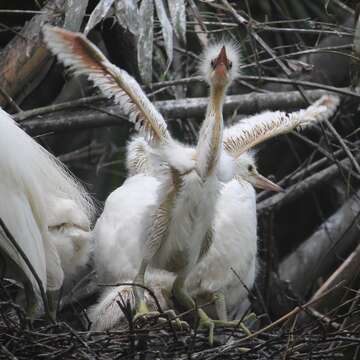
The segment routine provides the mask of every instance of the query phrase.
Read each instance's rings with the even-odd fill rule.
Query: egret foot
[[[251,332],[242,321],[236,320],[231,321],[223,320],[215,320],[210,318],[202,309],[198,309],[198,315],[200,319],[199,327],[207,328],[209,329],[209,333],[208,337],[209,343],[212,347],[214,339],[214,333],[215,327],[225,327],[240,328],[247,336],[251,335]],[[249,316],[252,315],[251,313]]]
[[[134,317],[134,322],[141,326],[145,322],[155,321],[160,324],[165,324],[170,322],[173,327],[177,330],[182,331],[182,330],[187,331],[191,328],[188,323],[179,319],[174,310],[170,309],[163,312],[155,311],[150,311],[144,301],[140,301],[140,303],[137,312]]]
[[[49,321],[50,320],[56,321],[57,315],[58,304],[59,300],[60,290],[51,290],[53,291],[48,290],[46,294],[47,298],[49,314],[46,314],[50,317]]]
[[[252,334],[251,332],[243,322],[243,321],[236,320],[230,321],[217,320],[213,320],[215,324],[216,325],[220,327],[227,327],[240,328],[245,335],[249,336]]]
[[[200,321],[199,324],[199,326],[203,328],[207,328],[209,331],[208,339],[210,346],[212,346],[214,341],[214,337],[215,321],[208,316],[202,309],[198,309],[198,313]]]

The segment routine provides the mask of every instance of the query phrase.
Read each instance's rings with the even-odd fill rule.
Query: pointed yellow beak
[[[285,190],[281,187],[260,174],[256,174],[255,179],[255,187],[266,190],[270,191],[279,192],[284,192]]]

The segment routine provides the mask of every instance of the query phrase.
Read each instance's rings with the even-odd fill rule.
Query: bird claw
[[[167,324],[170,322],[171,326],[180,331],[189,331],[190,327],[188,323],[179,319],[174,310],[167,310],[163,312],[153,311],[148,310],[147,307],[141,306],[137,312],[134,317],[134,321],[135,325],[141,327],[145,325],[145,323],[150,323]]]
[[[189,324],[185,321],[181,320],[177,315],[174,310],[170,309],[163,312],[164,313],[159,313],[159,317],[158,319],[159,323],[163,323],[163,324],[171,322],[171,326],[173,326],[176,330],[183,331],[187,331],[191,330]]]
[[[203,312],[199,312],[200,322],[199,321],[199,326],[203,328],[207,328],[209,331],[208,339],[209,341],[209,345],[212,346],[214,342],[214,331],[216,326],[219,327],[224,327],[239,328],[246,336],[250,336],[251,332],[243,322],[238,320],[229,321],[217,320],[211,319],[207,314]],[[246,319],[256,317],[256,315],[252,313],[245,318]]]
[[[245,324],[241,321],[237,320],[229,321],[213,320],[216,326],[224,327],[239,328],[246,336],[250,336],[252,334],[251,332]]]
[[[200,318],[199,326],[202,328],[207,328],[208,330],[208,337],[209,345],[212,346],[213,346],[214,341],[214,337],[215,321],[208,317],[206,318]]]

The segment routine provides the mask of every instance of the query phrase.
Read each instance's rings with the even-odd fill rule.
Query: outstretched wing
[[[247,118],[235,125],[224,130],[224,137],[223,141],[225,150],[236,158],[250,148],[268,139],[288,132],[294,129],[301,129],[329,118],[334,114],[339,103],[339,98],[331,95],[324,95],[310,106],[306,109],[288,114],[280,111],[272,112],[266,112]]]
[[[98,48],[89,41],[86,37],[79,33],[70,32],[60,28],[49,26],[45,26],[43,31],[45,40],[48,46],[55,55],[67,66],[77,74],[86,74],[94,83],[103,92],[105,96],[113,98],[115,102],[121,105],[130,121],[134,123],[137,130],[143,133],[147,140],[157,143],[164,143],[170,136],[166,124],[162,116],[148,99],[135,79],[123,70],[110,63]]]

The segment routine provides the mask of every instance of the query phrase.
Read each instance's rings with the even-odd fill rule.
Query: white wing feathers
[[[43,31],[45,40],[48,46],[55,55],[76,74],[86,74],[102,92],[109,98],[113,98],[116,103],[120,104],[131,122],[135,124],[135,128],[142,133],[148,141],[152,141],[155,143],[161,143],[165,142],[170,138],[165,121],[162,116],[148,99],[135,79],[123,70],[110,63],[98,48],[89,41],[86,37],[79,33],[74,33],[58,28],[49,26],[45,26]]]
[[[247,118],[235,125],[224,130],[224,147],[233,157],[237,157],[250,148],[272,137],[289,132],[294,129],[300,129],[322,121],[332,116],[336,110],[339,103],[339,98],[331,95],[324,95],[310,106],[306,109],[288,114],[280,111],[272,112],[266,112]]]
[[[17,242],[27,255],[41,280],[45,288],[52,290],[61,288],[63,280],[63,273],[59,256],[48,229],[50,219],[56,217],[57,210],[51,206],[50,197],[71,200],[87,220],[81,219],[82,222],[89,222],[93,214],[94,208],[90,197],[82,186],[72,177],[58,160],[18,127],[11,117],[0,108],[0,189],[1,195],[0,214]],[[37,287],[24,262],[18,260],[20,255],[10,248],[2,235],[0,239],[0,248],[7,253],[8,260],[16,262],[21,271],[14,274],[15,279],[31,283],[36,291]]]
[[[84,214],[90,219],[92,218],[94,211],[93,203],[91,198],[80,183],[69,173],[62,163],[17,126],[17,125],[10,115],[0,108],[0,160],[1,182],[7,182],[17,186],[19,189],[26,190],[30,197],[32,189],[38,186],[41,190],[41,196],[45,204],[48,203],[46,199],[48,195],[65,199],[69,199],[73,200]],[[51,212],[51,207],[46,211]]]
[[[20,192],[14,192],[13,189],[3,184],[0,187],[0,196],[7,206],[0,206],[0,216],[3,221],[18,245],[26,255],[35,271],[40,279],[45,289],[47,285],[47,280],[44,248],[42,240],[42,235],[33,213],[33,211],[25,195]],[[41,300],[40,290],[36,281],[30,270],[20,254],[7,237],[3,231],[0,231],[0,254],[2,255],[0,261],[4,265],[3,260],[5,260],[5,274],[10,277],[18,280],[27,282],[38,300]]]
[[[42,237],[44,247],[46,266],[46,271],[47,281],[46,290],[51,291],[59,290],[63,284],[64,278],[64,272],[62,266],[61,260],[55,243],[51,240],[48,232],[46,230]]]
[[[339,103],[338,97],[328,95],[324,95],[310,106],[306,109],[287,114],[284,112],[277,111],[273,112],[269,111],[244,119],[240,122],[230,127],[224,128],[224,147],[226,151],[222,153],[219,164],[217,174],[220,181],[227,182],[234,176],[233,158],[237,157],[259,143],[272,137],[286,133],[294,129],[301,129],[329,118],[334,114]],[[158,176],[159,172],[161,161],[156,158],[156,153],[154,153],[149,145],[140,137],[136,137],[129,142],[127,148],[127,167],[130,174],[144,173]],[[179,152],[177,156],[172,156],[172,158],[179,159],[179,154],[185,154],[187,159],[195,158],[195,151],[193,148],[188,147]],[[189,151],[189,155],[184,153]],[[171,165],[176,168],[175,164]]]

